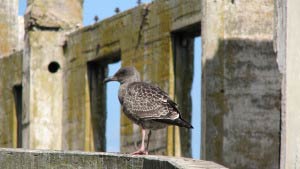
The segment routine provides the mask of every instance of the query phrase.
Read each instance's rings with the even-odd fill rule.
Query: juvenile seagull
[[[148,147],[151,134],[151,130],[163,128],[169,125],[175,125],[188,128],[193,128],[191,124],[190,124],[181,117],[181,114],[177,107],[177,104],[173,101],[171,99],[168,94],[158,87],[145,82],[141,82],[139,72],[133,67],[125,67],[120,69],[116,72],[114,76],[106,78],[103,82],[117,81],[121,84],[119,88],[118,95],[119,100],[122,106],[123,111],[128,118],[138,125],[142,127],[142,141],[140,149],[132,154],[148,154]],[[146,148],[144,142],[146,133],[145,129],[149,129],[147,145]]]

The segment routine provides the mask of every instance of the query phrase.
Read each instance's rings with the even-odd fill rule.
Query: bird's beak
[[[104,83],[106,83],[110,81],[117,81],[117,78],[113,77],[109,77],[104,79]]]

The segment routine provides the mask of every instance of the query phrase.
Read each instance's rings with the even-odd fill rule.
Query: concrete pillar
[[[23,124],[27,124],[23,130],[23,147],[34,149],[62,149],[62,127],[63,105],[63,80],[64,54],[63,47],[65,43],[65,33],[81,25],[82,19],[82,0],[69,0],[63,1],[41,0],[32,0],[28,2],[28,10],[25,16],[26,33],[23,66],[23,70],[24,74],[22,84],[23,82]]]
[[[274,0],[255,0],[251,1],[243,0],[227,0],[225,1],[202,1],[203,11],[202,32],[203,51],[202,60],[203,64],[202,117],[203,122],[202,133],[202,151],[201,156],[205,159],[215,161],[225,165],[231,168],[278,168],[279,151],[280,141],[279,137],[280,129],[280,123],[281,77],[276,60],[276,55],[273,48]]]
[[[0,0],[0,58],[6,56],[8,56],[14,50],[17,48],[18,36],[18,0]]]
[[[300,1],[291,1],[277,0],[276,3],[277,4],[276,9],[276,44],[278,65],[283,76],[282,83],[281,122],[281,149],[280,168],[284,169],[295,168],[299,168],[300,164],[300,134],[299,130],[300,126],[299,122],[300,120],[300,113],[299,108],[300,92],[299,88],[300,84],[300,76],[299,78],[300,71],[299,67],[300,61],[299,59],[300,55],[299,42],[300,44],[300,30],[299,32],[300,23],[299,19],[300,13],[299,6],[300,8]]]

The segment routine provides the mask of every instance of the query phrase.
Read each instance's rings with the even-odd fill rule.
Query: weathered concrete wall
[[[64,90],[64,120],[74,125],[67,124],[64,128],[64,134],[67,138],[64,144],[66,149],[84,149],[89,150],[93,142],[91,138],[94,132],[88,119],[91,118],[90,101],[91,94],[89,88],[88,68],[87,63],[95,63],[101,65],[105,65],[121,59],[123,66],[130,65],[134,65],[141,72],[143,80],[156,83],[173,96],[175,91],[174,86],[174,78],[173,56],[172,39],[171,32],[193,25],[200,23],[200,4],[196,1],[179,0],[173,1],[158,0],[148,5],[142,5],[130,10],[112,17],[71,34],[68,38],[68,42],[65,49],[66,53],[66,65],[64,69],[65,79]],[[179,137],[175,139],[172,127],[168,132],[164,129],[154,132],[150,145],[152,153],[161,154],[179,155],[179,143],[174,144]],[[121,152],[130,152],[135,150],[134,142],[140,142],[140,129],[122,115],[121,120]],[[83,140],[77,140],[78,136],[86,138]],[[104,115],[106,110],[103,110],[98,112]],[[118,104],[117,98],[115,103]],[[185,152],[190,150],[182,150]]]
[[[18,38],[18,0],[0,0],[0,58],[8,55],[14,51],[15,50],[17,50]]]
[[[14,93],[14,87],[22,84],[22,51],[20,52],[16,52],[8,57],[2,58],[0,60],[0,103],[0,147],[17,147],[17,134],[16,103]]]
[[[30,125],[23,132],[23,147],[35,149],[62,149],[62,119],[63,109],[62,105],[63,99],[63,74],[62,70],[64,66],[64,59],[63,46],[65,42],[65,32],[77,27],[81,25],[82,17],[82,0],[67,0],[62,2],[39,0],[32,0],[27,3],[28,9],[25,18],[26,35],[24,52],[23,67],[24,76],[22,81],[23,89],[23,120]]]
[[[202,97],[203,105],[202,120],[203,118],[202,152],[201,156],[208,160],[212,160],[220,163],[232,168],[279,168],[279,145],[280,121],[281,77],[276,60],[276,56],[273,47],[273,24],[274,2],[271,0],[235,1],[227,0],[225,1],[202,1],[203,11],[202,33],[203,47],[203,93]]]
[[[286,22],[288,26],[281,29],[283,33],[278,35],[285,44],[277,47],[278,56],[276,61],[276,55],[273,46],[274,4],[273,0],[236,1],[232,0],[216,1],[180,0],[158,0],[148,5],[142,5],[72,33],[65,39],[66,32],[81,27],[82,0],[68,0],[61,3],[50,0],[29,0],[26,18],[26,38],[23,62],[21,52],[0,60],[0,125],[0,145],[4,147],[17,147],[16,103],[12,88],[23,83],[23,146],[29,148],[74,149],[92,151],[105,151],[104,131],[105,127],[105,86],[101,82],[107,74],[107,64],[121,60],[123,66],[135,65],[141,73],[144,80],[156,83],[184,106],[184,117],[189,118],[190,95],[186,92],[190,90],[191,78],[180,73],[184,69],[192,74],[191,65],[193,59],[179,60],[192,55],[183,45],[182,38],[186,40],[186,47],[192,49],[190,36],[177,34],[200,24],[200,18],[202,23],[203,55],[203,77],[202,152],[201,156],[205,159],[216,161],[232,168],[279,168],[279,133],[282,132],[281,163],[283,167],[291,168],[298,165],[299,139],[297,132],[299,118],[297,117],[298,85],[297,57],[299,53],[297,33],[298,28],[297,13],[298,2],[288,2],[278,1],[279,11],[283,12],[278,24]],[[189,131],[181,130],[181,140],[177,128],[169,127],[153,134],[150,146],[151,153],[190,156]],[[16,1],[6,1],[2,0],[0,14],[0,42],[0,52],[4,51],[8,53],[18,44]],[[121,123],[122,141],[121,152],[129,152],[135,149],[134,142],[140,142],[140,129],[122,115]],[[61,66],[56,73],[50,73],[48,67],[53,60]],[[281,123],[284,130],[280,131],[280,112],[283,108]],[[177,66],[182,63],[187,66],[179,70]],[[289,11],[284,13],[285,6],[289,6]],[[285,73],[282,80],[279,71]],[[182,81],[186,82],[184,86],[178,86]],[[10,30],[15,34],[10,37]]]
[[[159,169],[194,169],[198,168],[215,169],[226,169],[226,168],[213,162],[189,159],[185,158],[175,158],[163,156],[133,156],[124,154],[102,153],[88,153],[76,151],[72,152],[48,151],[31,150],[15,149],[0,149],[0,168],[10,169],[23,168],[37,169],[60,168],[77,168],[92,169],[101,168],[108,169],[106,168],[121,169]]]
[[[18,0],[0,0],[0,80],[0,122],[1,126],[0,133],[0,147],[17,147],[18,143],[18,135],[17,108],[18,104],[16,99],[21,99],[16,97],[16,88],[21,87],[22,82],[22,58],[23,40],[24,32],[24,28],[23,17],[18,16]]]
[[[298,45],[300,42],[300,35],[299,28],[300,24],[299,19],[300,13],[299,9],[300,3],[299,1],[289,1],[277,0],[276,3],[277,4],[276,9],[276,32],[275,32],[278,62],[280,66],[282,75],[283,73],[282,86],[282,103],[281,126],[282,130],[281,137],[281,157],[280,166],[282,169],[295,168],[299,168],[300,164],[299,156],[300,156],[300,140],[299,127],[300,129],[299,120],[300,120],[299,107],[300,94],[299,87],[300,83],[299,74],[300,73],[299,64],[300,50]]]

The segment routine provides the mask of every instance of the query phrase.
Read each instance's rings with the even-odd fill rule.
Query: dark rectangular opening
[[[174,61],[175,83],[175,100],[178,104],[183,117],[185,119],[190,122],[194,127],[194,129],[190,130],[184,128],[180,128],[181,148],[182,156],[187,157],[200,158],[200,154],[201,120],[201,57],[201,52],[200,23],[198,23],[176,31],[172,33],[172,38]]]
[[[22,87],[21,85],[17,85],[13,87],[13,89],[15,104],[16,115],[17,123],[17,148],[22,148]]]
[[[107,119],[110,119],[110,115],[113,113],[115,114],[116,112],[108,113],[110,110],[110,106],[108,109],[107,99],[111,97],[107,95],[107,85],[103,81],[108,75],[109,71],[110,63],[114,63],[120,60],[120,53],[118,52],[112,55],[104,57],[101,59],[88,62],[87,66],[88,70],[89,89],[90,95],[91,119],[93,134],[93,139],[95,151],[100,151],[104,152],[107,151],[111,151],[111,144],[116,144],[111,142],[109,137],[114,134],[115,131],[110,131],[111,129],[115,129],[120,128],[120,126],[107,128],[105,124],[110,124],[108,125],[115,124],[113,126],[118,125],[112,121],[107,121]],[[115,105],[118,100],[113,100],[115,101]],[[118,113],[121,113],[119,108]]]
[[[88,65],[88,72],[89,86],[91,110],[91,119],[93,134],[93,139],[95,151],[105,151],[106,149],[105,131],[106,125],[106,91],[106,87],[103,81],[105,78],[107,74],[107,65],[105,64],[101,64],[101,62],[89,62]]]

